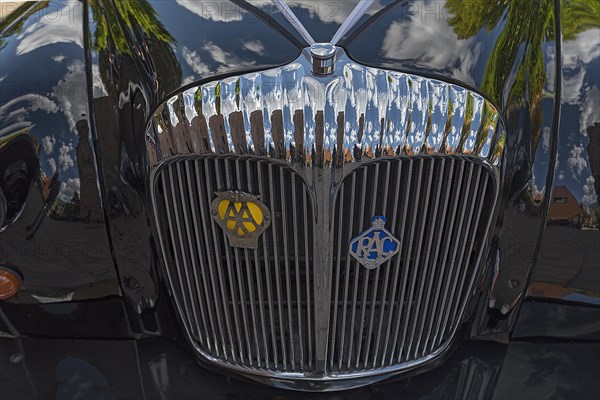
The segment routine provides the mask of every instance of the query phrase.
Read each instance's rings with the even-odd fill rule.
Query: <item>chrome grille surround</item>
[[[421,77],[356,65],[339,49],[334,77],[321,78],[310,75],[310,59],[306,51],[293,63],[282,68],[209,82],[175,95],[156,111],[147,134],[148,157],[152,167],[152,200],[165,271],[188,339],[203,359],[258,379],[308,380],[316,384],[352,379],[366,385],[376,377],[413,368],[437,358],[450,344],[471,295],[476,277],[480,274],[497,197],[499,169],[505,135],[495,107],[480,96],[461,87]],[[258,195],[279,219],[260,237],[258,251],[225,247],[224,235],[207,214],[211,190],[239,190]],[[388,216],[390,229],[404,246],[390,261],[370,273],[347,256],[349,238],[367,228],[369,218],[377,213]],[[376,182],[369,197],[367,182]],[[360,208],[364,211],[357,219],[353,210]],[[463,250],[456,244],[466,239]]]

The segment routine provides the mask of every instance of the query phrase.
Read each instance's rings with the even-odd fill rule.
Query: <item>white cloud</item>
[[[55,136],[51,136],[49,135],[42,138],[42,144],[44,151],[45,155],[50,155],[54,150],[54,146],[56,142]]]
[[[587,137],[587,128],[594,125],[594,123],[600,123],[600,89],[594,85],[588,92],[587,90],[585,101],[581,104],[580,109],[581,112],[580,117],[580,133]]]
[[[564,174],[564,170],[561,170],[559,171],[558,180],[564,180],[565,176]]]
[[[61,183],[60,190],[58,197],[65,201],[70,201],[73,196],[76,190],[80,195],[80,178],[70,178]]]
[[[92,74],[93,96],[96,98],[106,96],[108,95],[107,91],[101,77],[99,67],[97,64],[92,64]]]
[[[574,40],[564,41],[562,45],[563,65],[564,68],[573,69],[578,68],[580,65],[589,63],[595,59],[600,57],[600,41],[598,40],[600,37],[600,29],[591,29],[583,32]]]
[[[51,99],[40,94],[34,94],[30,93],[13,99],[4,104],[0,105],[0,132],[4,134],[26,128],[31,125],[30,119],[28,118],[29,112],[40,110],[49,113],[56,113],[59,109],[58,105]]]
[[[563,101],[568,104],[575,104],[579,103],[582,90],[586,76],[585,69],[581,68],[576,74],[566,74],[563,76],[562,95]]]
[[[83,11],[84,4],[73,2],[65,2],[63,9],[57,9],[47,8],[45,14],[40,16],[36,22],[27,27],[17,38],[19,42],[16,48],[16,54],[19,55],[25,54],[44,46],[57,43],[73,43],[83,48],[83,33],[82,29]]]
[[[482,48],[480,44],[474,45],[474,39],[459,40],[452,27],[445,24],[422,23],[420,15],[415,14],[410,15],[410,20],[392,22],[385,34],[382,46],[382,50],[385,57],[393,59],[418,59],[427,64],[431,69],[445,69],[449,65],[455,66],[451,76],[456,79],[473,84],[471,71],[480,55]]]
[[[551,130],[549,127],[544,127],[542,130],[542,144],[544,152],[546,154],[549,150],[550,142]]]
[[[581,101],[585,87],[586,72],[585,65],[600,57],[600,29],[592,29],[579,34],[575,40],[564,41],[562,47],[563,71],[564,69],[563,82],[563,100],[569,104],[576,104]]]
[[[583,192],[582,203],[585,205],[589,205],[595,203],[597,200],[597,194],[594,187],[595,180],[593,176],[589,176],[586,180],[586,182],[583,187]]]
[[[587,166],[587,160],[581,155],[584,151],[583,145],[576,145],[569,151],[569,157],[567,161],[568,166],[571,170],[573,178],[577,179],[581,175],[583,171]]]
[[[243,48],[247,50],[251,51],[259,55],[263,55],[265,54],[265,50],[264,46],[261,41],[255,40],[253,41],[247,41],[243,42]]]
[[[67,66],[68,71],[53,89],[54,93],[57,98],[61,108],[67,119],[71,131],[76,132],[75,128],[76,122],[82,118],[82,115],[87,115],[87,81],[85,71],[85,66],[83,62],[79,60],[75,60]]]
[[[60,54],[59,55],[53,56],[52,59],[54,62],[61,63],[66,57],[64,55]]]
[[[176,0],[176,3],[191,12],[206,20],[211,20],[215,22],[240,22],[243,18],[243,14],[247,12],[240,7],[227,2],[212,2],[193,0]]]
[[[312,18],[324,23],[329,23],[342,24],[347,18],[355,7],[357,3],[353,1],[326,1],[326,2],[314,0],[285,0],[285,3],[290,7],[300,8],[304,11],[299,12],[298,18],[302,18],[305,11]],[[383,6],[376,1],[366,12],[367,15],[373,15]],[[261,3],[270,3],[264,1]]]
[[[48,161],[50,168],[51,174],[52,176],[56,173],[57,169],[56,161],[52,158],[48,159]]]
[[[255,60],[242,60],[238,58],[233,54],[222,49],[217,45],[212,42],[209,42],[204,45],[203,49],[208,52],[211,58],[220,65],[216,72],[229,69],[232,64],[238,67],[238,68],[250,66],[255,64]]]
[[[71,154],[74,149],[72,143],[67,144],[63,143],[59,149],[58,163],[61,171],[65,171],[74,166],[74,160]]]
[[[210,68],[207,64],[203,63],[200,57],[196,51],[192,51],[188,48],[186,46],[182,46],[182,56],[186,62],[194,72],[200,75],[204,76],[211,72]]]

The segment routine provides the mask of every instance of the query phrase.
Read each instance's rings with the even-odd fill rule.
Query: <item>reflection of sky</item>
[[[2,62],[0,74],[3,78],[2,98],[0,102],[0,135],[4,136],[26,127],[30,127],[30,133],[35,141],[40,147],[40,166],[42,175],[50,177],[57,171],[61,187],[59,198],[69,200],[80,187],[77,166],[76,146],[78,141],[75,125],[87,112],[87,89],[82,44],[82,4],[70,2],[63,7],[50,7],[42,9],[28,19],[21,32],[6,38],[6,44],[2,51]],[[57,44],[61,44],[58,52]],[[39,69],[43,63],[43,70]]]
[[[342,23],[344,22],[358,3],[358,0],[325,1],[313,0],[285,0],[285,2],[290,8],[315,40],[317,42],[330,42]],[[293,30],[294,29],[272,3],[271,1],[260,0],[250,2],[255,5],[272,16],[283,26],[287,29]],[[390,2],[389,0],[374,1],[372,5],[367,9],[365,15],[361,18],[356,26],[365,21],[369,16],[374,14]]]
[[[600,122],[600,29],[593,29],[582,33],[573,41],[565,41],[562,47],[563,53],[563,97],[559,151],[555,179],[555,185],[567,185],[577,199],[588,205],[597,200],[597,195],[593,188],[594,178],[592,177],[588,157],[589,138],[586,131],[588,127]]]
[[[152,1],[151,3],[158,15],[169,16],[162,20],[166,30],[177,39],[174,51],[181,64],[184,84],[219,73],[264,65],[280,64],[285,61],[294,59],[298,52],[291,43],[253,15],[232,3],[206,2],[179,0],[175,4],[163,1]]]
[[[451,26],[441,19],[448,17],[443,13],[441,2],[425,1],[401,3],[389,13],[370,26],[368,35],[363,35],[353,42],[349,49],[351,53],[360,54],[360,59],[369,62],[380,60],[388,67],[400,67],[418,71],[424,69],[430,72],[438,72],[468,84],[477,85],[481,84],[485,66],[492,48],[486,48],[501,32],[501,24],[488,32],[480,32],[469,39],[459,39]],[[480,40],[483,35],[490,39],[484,41]]]

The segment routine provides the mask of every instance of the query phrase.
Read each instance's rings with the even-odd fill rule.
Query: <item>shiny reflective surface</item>
[[[456,85],[422,77],[362,66],[349,60],[342,49],[337,49],[334,75],[325,77],[311,74],[312,53],[308,48],[295,62],[276,69],[211,81],[173,96],[155,111],[146,139],[149,164],[154,167],[152,195],[165,268],[192,343],[205,358],[232,368],[284,379],[344,379],[407,369],[432,360],[444,351],[459,324],[474,281],[479,271],[479,259],[486,250],[488,227],[497,197],[496,182],[505,139],[497,110],[480,95]],[[353,235],[343,234],[327,215],[355,215],[348,201],[332,207],[330,203],[352,187],[343,182],[360,180],[346,196],[355,199],[360,218],[347,217],[354,231],[368,226],[364,208],[391,216],[401,201],[412,220],[394,221],[395,226],[406,226],[406,238],[411,245],[385,267],[386,272],[395,264],[395,279],[381,309],[367,306],[369,276],[355,276],[352,293],[331,284],[334,269],[338,286],[343,269],[356,271],[355,261],[347,263],[345,245]],[[216,191],[248,191],[263,198],[275,217],[272,240],[261,238],[264,251],[242,257],[220,241],[214,241],[215,226],[201,215]],[[430,259],[441,257],[440,242],[452,254],[439,262],[453,264],[444,285],[436,285],[446,294],[435,299],[450,303],[444,322],[433,329],[435,314],[425,322],[418,311],[428,309],[435,276],[427,274]],[[265,272],[277,275],[275,285],[261,294],[266,298],[276,297],[268,306],[248,298],[239,274],[259,272],[261,259],[265,261]],[[316,211],[307,222],[316,231],[314,237],[291,218],[293,211],[305,209],[294,204],[294,181],[303,183],[295,192],[308,192],[307,203]],[[215,326],[205,302],[216,297],[214,314],[227,322],[227,331],[237,331],[237,340],[221,338],[209,329]],[[281,335],[272,337],[273,354],[251,337],[247,324],[265,332],[271,325]],[[402,164],[408,173],[400,179],[399,164],[378,163],[357,173],[356,168],[371,160],[404,157]],[[423,233],[430,212],[430,226],[437,222],[439,207],[443,224],[429,232],[448,230],[445,241]],[[302,256],[309,261],[312,284],[311,293],[306,295],[300,273]],[[190,281],[199,268],[206,277],[210,265],[219,272],[219,283]],[[444,174],[458,186],[449,199],[440,188]],[[297,255],[298,242],[316,240],[312,254]],[[310,353],[309,334],[298,327],[309,325],[316,329],[314,353]],[[359,314],[370,321],[367,329],[353,329]],[[452,161],[446,171],[445,157],[460,157],[455,177]],[[387,198],[394,192],[404,194],[387,208]],[[260,159],[269,161],[268,172],[254,163]],[[283,178],[286,163],[296,172]],[[192,225],[202,225],[205,234],[194,233]],[[279,262],[286,269],[285,280],[279,277]],[[357,301],[358,282],[363,280],[361,300]],[[258,320],[259,313],[271,312],[269,320]],[[275,200],[274,191],[292,199]],[[374,184],[372,194],[366,190],[367,180]],[[384,339],[380,348],[370,335]],[[415,325],[410,331],[403,327],[401,340],[399,326]],[[303,295],[290,296],[300,286]],[[380,328],[386,316],[387,334]],[[381,282],[382,290],[387,293],[388,282]],[[255,286],[269,286],[267,282],[255,282]],[[275,349],[281,345],[280,363]],[[451,222],[458,214],[456,231]],[[315,358],[315,366],[303,361]],[[281,185],[273,179],[281,174]],[[276,320],[273,308],[280,310]],[[477,235],[478,246],[472,246]]]
[[[3,11],[12,10],[0,23],[0,187],[6,201],[6,226],[0,228],[0,262],[8,262],[18,268],[23,277],[22,290],[8,301],[20,303],[43,303],[102,297],[120,292],[106,229],[99,187],[98,154],[91,137],[84,44],[83,18],[85,7],[80,3],[72,4],[47,2],[1,3]]]
[[[183,348],[176,344],[163,339],[149,339],[138,341],[124,341],[24,339],[4,339],[0,340],[0,367],[4,373],[0,377],[0,398],[37,398],[41,399],[94,398],[174,399],[196,397],[219,400],[232,399],[293,399],[334,400],[342,398],[356,400],[370,399],[377,400],[397,399],[400,393],[404,398],[433,399],[447,398],[466,399],[490,399],[499,400],[520,398],[535,399],[596,399],[600,393],[597,377],[600,372],[598,344],[580,343],[516,343],[508,345],[480,342],[463,343],[438,369],[405,380],[390,381],[339,393],[296,393],[280,388],[266,387],[221,375],[205,369]],[[9,361],[21,359],[17,364]],[[114,368],[117,362],[122,368]]]
[[[527,299],[533,301],[524,305],[528,312],[522,314],[516,327],[518,336],[539,336],[541,332],[549,336],[564,337],[567,331],[574,336],[591,336],[597,338],[600,334],[600,327],[597,323],[600,310],[600,229],[600,207],[598,197],[600,192],[600,9],[595,2],[581,1],[578,7],[565,1],[561,5],[561,22],[563,37],[561,52],[563,89],[561,99],[561,118],[558,137],[557,159],[553,179],[548,185],[548,210],[545,218],[546,225],[540,244],[540,251],[527,290]],[[545,317],[542,325],[531,322],[532,308]],[[581,327],[571,331],[568,326]]]
[[[147,148],[151,166],[176,155],[217,153],[249,154],[287,160],[298,166],[335,166],[376,157],[406,154],[456,154],[477,155],[497,166],[502,155],[505,138],[503,127],[496,129],[499,118],[497,110],[479,95],[458,86],[417,76],[361,66],[349,60],[339,48],[334,76],[330,77],[311,76],[311,56],[308,50],[293,63],[281,68],[210,82],[198,87],[193,87],[171,98],[154,113],[152,128],[148,131]]]
[[[158,294],[164,278],[158,273],[157,236],[150,226],[146,128],[153,111],[186,85],[199,86],[216,79],[290,64],[307,45],[269,1],[178,2],[93,0],[86,3],[37,2],[5,14],[6,3],[1,3],[0,40],[0,136],[4,143],[25,144],[16,161],[28,159],[33,162],[10,164],[10,194],[4,191],[12,221],[0,235],[0,259],[16,262],[24,271],[24,296],[0,304],[17,330],[29,335],[42,331],[56,337],[108,337],[120,331],[129,315],[137,335],[146,334],[140,323],[142,310],[164,317],[168,296]],[[487,257],[480,302],[467,310],[474,313],[470,335],[506,341],[511,336],[597,338],[598,286],[598,183],[596,134],[597,112],[599,13],[596,0],[523,2],[514,0],[501,2],[452,0],[403,2],[376,1],[355,27],[338,43],[356,63],[452,83],[480,94],[492,103],[505,122],[506,135],[498,214],[493,224],[494,253]],[[287,3],[317,41],[329,41],[358,1],[324,2],[291,0]],[[24,306],[24,302],[62,302],[72,306],[77,298],[103,297],[124,294],[120,318],[94,320],[101,310],[116,309],[113,303],[79,313],[45,312],[49,304]],[[76,122],[86,118],[91,135],[80,146],[87,158],[86,141],[95,157],[96,170],[77,168],[79,136]],[[86,223],[80,209],[83,192],[91,195],[84,210],[96,210],[99,195],[107,222]],[[547,357],[537,357],[529,387],[552,386],[558,379],[539,380],[548,366]],[[80,174],[94,176],[99,192],[82,183]],[[553,370],[571,384],[579,381],[564,368]],[[78,177],[80,206],[70,191]],[[68,164],[69,156],[74,165],[66,171],[60,171],[61,159]],[[77,88],[86,84],[84,95],[63,88]],[[34,127],[19,133],[18,123]],[[54,180],[52,163],[56,164],[58,173]],[[25,141],[13,140],[18,133]]]

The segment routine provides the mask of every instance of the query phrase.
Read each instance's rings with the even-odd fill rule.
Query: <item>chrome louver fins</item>
[[[340,50],[334,76],[327,77],[312,76],[308,57],[302,55],[293,63],[279,68],[236,76],[192,87],[172,97],[154,112],[152,128],[148,130],[147,143],[151,166],[171,156],[186,154],[209,154],[264,155],[304,165],[331,166],[383,156],[426,154],[460,154],[477,156],[496,165],[503,151],[504,132],[499,123],[499,113],[491,103],[478,94],[456,85],[405,73],[361,66],[351,61]]]

